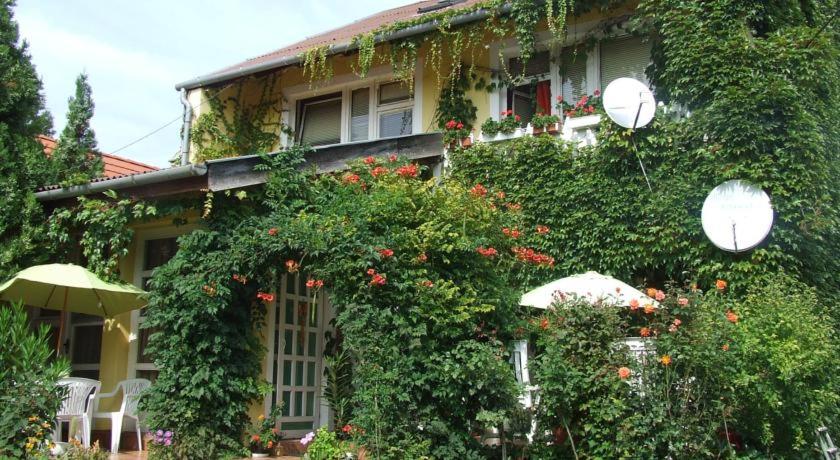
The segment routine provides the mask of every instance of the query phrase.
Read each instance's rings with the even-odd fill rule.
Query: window
[[[300,101],[299,141],[304,144],[315,146],[341,143],[341,120],[342,98],[340,93]]]
[[[71,363],[71,376],[89,378],[99,380],[100,362],[103,327],[103,318],[84,314],[72,313],[69,318],[70,326],[70,334],[65,343],[69,345],[69,355]]]
[[[411,96],[407,86],[399,82],[393,82],[380,85],[378,93],[378,103],[377,108],[378,116],[379,138],[384,138],[412,134],[413,114]]]
[[[352,91],[351,98],[351,114],[350,137],[350,141],[360,141],[369,139],[370,113],[370,88],[361,88],[356,90]]]
[[[561,94],[565,102],[573,104],[583,96],[587,94],[587,52],[572,48],[564,48],[561,53],[560,67]]]
[[[157,377],[158,371],[153,361],[153,357],[147,352],[150,335],[156,332],[152,329],[147,329],[140,327],[145,321],[145,308],[132,313],[132,330],[134,338],[130,350],[129,362],[134,364],[135,378],[145,378],[152,381]],[[164,238],[150,239],[143,241],[142,246],[143,259],[140,266],[141,270],[136,274],[139,287],[146,290],[150,289],[148,284],[154,269],[168,262],[175,254],[178,248],[177,239],[173,237]]]
[[[550,51],[537,52],[523,67],[521,59],[517,57],[509,58],[508,63],[508,71],[515,84],[507,90],[507,110],[512,110],[514,115],[520,115],[522,123],[528,123],[536,113],[551,113],[552,101],[551,93],[550,60]]]
[[[648,84],[648,81],[645,74],[645,70],[650,61],[650,45],[642,42],[641,38],[635,37],[622,37],[603,41],[600,45],[600,87],[604,88],[615,79],[622,77],[634,78]]]

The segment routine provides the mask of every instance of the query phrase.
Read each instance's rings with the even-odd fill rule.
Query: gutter
[[[186,165],[189,163],[190,143],[190,138],[193,112],[192,107],[187,97],[187,89],[181,89],[180,94],[180,98],[184,108],[183,121],[182,125],[181,140],[182,140],[180,152],[181,158],[181,165]]]
[[[303,59],[302,55],[294,55],[275,58],[252,66],[238,68],[199,77],[179,83],[174,87],[178,90],[189,90],[234,79],[256,73],[301,63]],[[427,23],[417,25],[385,34],[380,34],[374,38],[374,43],[378,44],[430,32],[438,28],[440,21],[434,20]],[[491,16],[491,11],[484,9],[471,12],[451,18],[450,25],[455,26],[485,19]],[[352,42],[331,46],[327,55],[334,55],[356,50],[358,46],[351,39]],[[504,14],[510,12],[511,7],[508,3],[500,7],[497,14]]]
[[[205,163],[192,164],[154,171],[92,182],[86,184],[51,190],[47,190],[35,193],[36,199],[41,202],[52,201],[111,190],[119,190],[138,186],[151,185],[173,180],[206,175],[208,169]]]

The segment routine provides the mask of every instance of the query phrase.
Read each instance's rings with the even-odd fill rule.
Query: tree
[[[51,168],[44,155],[43,148],[36,140],[36,135],[52,133],[52,119],[44,107],[41,82],[30,59],[25,42],[20,42],[18,28],[13,16],[14,0],[0,0],[0,164],[0,277],[4,277],[20,268],[43,258],[45,245],[44,216],[32,193],[51,179]]]
[[[97,144],[94,132],[90,125],[90,121],[94,113],[94,105],[91,88],[88,82],[88,76],[82,72],[76,79],[76,86],[75,95],[68,99],[68,107],[67,122],[58,141],[53,157],[59,180],[63,183],[68,182],[72,183],[85,182],[100,175],[102,171],[101,157],[96,154]]]

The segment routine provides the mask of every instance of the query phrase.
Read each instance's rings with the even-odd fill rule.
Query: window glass
[[[615,79],[622,77],[634,78],[648,84],[648,81],[645,74],[645,70],[650,61],[650,45],[644,42],[638,37],[623,37],[602,42],[600,46],[600,67],[601,79],[600,84],[602,89]]]
[[[573,104],[586,94],[587,86],[586,76],[587,70],[587,53],[579,49],[575,53],[575,49],[567,48],[562,51],[560,67],[562,96],[566,102]]]
[[[508,62],[508,71],[511,77],[524,76],[534,76],[546,74],[550,72],[550,53],[547,51],[542,51],[532,55],[523,69],[522,60],[518,57],[510,58]]]
[[[350,140],[353,141],[367,140],[370,120],[369,114],[370,96],[370,88],[362,88],[353,91],[351,97],[351,115]]]
[[[137,353],[137,357],[136,362],[149,364],[153,363],[153,359],[146,349],[149,343],[150,336],[155,332],[155,329],[148,329],[141,326],[138,332]]]
[[[403,101],[410,99],[409,88],[400,82],[389,83],[380,85],[379,90],[379,105]]]
[[[303,101],[301,104],[301,128],[300,139],[301,143],[315,146],[333,144],[339,143],[341,138],[341,98],[339,96],[313,101]]]
[[[74,332],[72,348],[72,360],[73,364],[98,364],[100,360],[102,332],[103,328],[102,324],[74,326]]]
[[[520,116],[520,120],[523,125],[529,123],[534,115],[538,113],[546,114],[551,112],[552,101],[550,80],[543,80],[541,81],[534,81],[508,89],[507,106],[507,110],[512,110],[514,114]]]
[[[412,134],[412,108],[379,114],[379,137],[384,138]]]
[[[145,251],[144,270],[151,270],[166,263],[174,256],[178,249],[177,238],[168,238],[149,240],[145,241]]]

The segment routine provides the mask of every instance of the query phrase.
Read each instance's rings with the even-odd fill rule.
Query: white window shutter
[[[600,82],[602,91],[609,83],[618,78],[625,77],[633,78],[648,84],[648,80],[645,74],[645,70],[651,59],[651,48],[649,43],[645,43],[638,37],[630,36],[603,41],[600,46]]]

